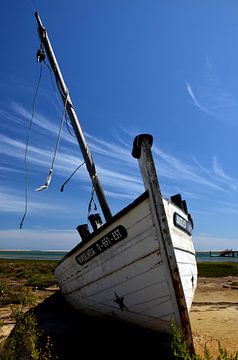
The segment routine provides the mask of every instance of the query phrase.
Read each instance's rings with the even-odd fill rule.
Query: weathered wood
[[[150,198],[145,198],[122,216],[118,218],[107,226],[88,242],[84,244],[68,257],[56,268],[55,273],[61,285],[62,291],[72,307],[87,313],[95,315],[99,314],[116,317],[116,318],[158,331],[171,332],[170,321],[174,320],[177,324],[182,325],[175,299],[171,294],[171,286],[168,274],[167,264],[162,255],[161,247],[155,227],[151,210]],[[119,224],[126,228],[128,235],[127,237],[95,257],[89,262],[81,266],[76,261],[77,256],[88,248],[100,238],[108,233]],[[115,294],[124,298],[124,307],[123,312],[115,301]],[[189,298],[188,303],[190,303],[190,288],[187,292]]]
[[[163,260],[167,266],[164,266],[168,272],[168,280],[172,298],[177,307],[179,314],[179,318],[177,322],[181,321],[181,324],[192,352],[194,351],[192,333],[186,301],[182,282],[176,257],[169,226],[164,206],[163,200],[152,155],[151,151],[152,139],[147,134],[138,136],[133,143],[140,147],[140,151],[137,150],[137,155],[143,180],[145,187],[149,192],[149,196],[152,215],[157,233],[157,237],[160,244],[161,253]]]

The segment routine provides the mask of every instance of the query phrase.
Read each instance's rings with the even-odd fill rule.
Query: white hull
[[[146,192],[136,200],[92,233],[87,235],[83,241],[67,254],[55,270],[55,274],[63,294],[70,305],[74,308],[88,313],[109,316],[153,330],[166,333],[172,333],[171,321],[183,329],[191,350],[193,351],[192,335],[189,318],[189,313],[197,283],[197,269],[194,246],[192,240],[192,220],[186,209],[186,205],[182,200],[178,201],[173,197],[171,202],[162,197],[150,149],[151,145],[151,137],[147,135],[136,137],[134,143],[133,156],[138,158]]]
[[[171,332],[170,323],[171,319],[181,327],[181,320],[173,284],[162,247],[161,240],[156,232],[156,227],[151,213],[149,197],[148,196],[120,215],[109,225],[105,226],[89,241],[76,247],[59,265],[54,272],[63,293],[67,300],[75,309],[82,310],[88,313],[108,315],[158,331]],[[172,218],[174,212],[183,213],[177,207],[164,199],[165,207],[171,230],[172,240],[175,247],[175,254],[185,295],[188,311],[190,309],[197,281],[197,271],[195,255],[191,237],[173,225]],[[93,244],[120,225],[127,230],[127,237],[96,256],[81,266],[75,259]],[[115,302],[119,297],[119,303]]]

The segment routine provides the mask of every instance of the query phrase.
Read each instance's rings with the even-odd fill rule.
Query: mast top
[[[46,30],[45,27],[44,27],[39,14],[38,12],[35,12],[35,17],[37,21],[38,27],[43,29]]]

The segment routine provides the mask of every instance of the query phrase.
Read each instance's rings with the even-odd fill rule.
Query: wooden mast
[[[68,90],[65,83],[58,64],[48,37],[47,32],[41,21],[39,14],[35,11],[35,15],[38,25],[38,31],[40,39],[43,45],[52,69],[54,73],[57,85],[62,98],[64,104],[66,104],[66,110],[69,117],[72,125],[79,145],[84,159],[86,164],[87,169],[91,178],[93,186],[95,190],[99,203],[106,221],[108,221],[112,216],[110,209],[105,196],[104,192],[97,175],[96,170],[93,159],[82,130],[76,113],[70,98]]]

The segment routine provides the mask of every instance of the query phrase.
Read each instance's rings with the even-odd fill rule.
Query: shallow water
[[[11,259],[32,260],[59,260],[63,258],[63,256],[68,252],[66,251],[52,251],[44,250],[46,251],[40,250],[1,250],[0,253],[0,259]]]
[[[63,258],[63,256],[68,252],[66,251],[62,251],[54,250],[56,251],[42,250],[0,250],[0,259],[5,259],[38,260],[59,260]],[[233,257],[227,256],[223,257],[217,256],[210,256],[210,252],[208,251],[204,251],[200,252],[196,253],[197,262],[230,262],[230,261],[234,262],[238,262],[238,257]],[[211,253],[215,254],[215,252]]]

